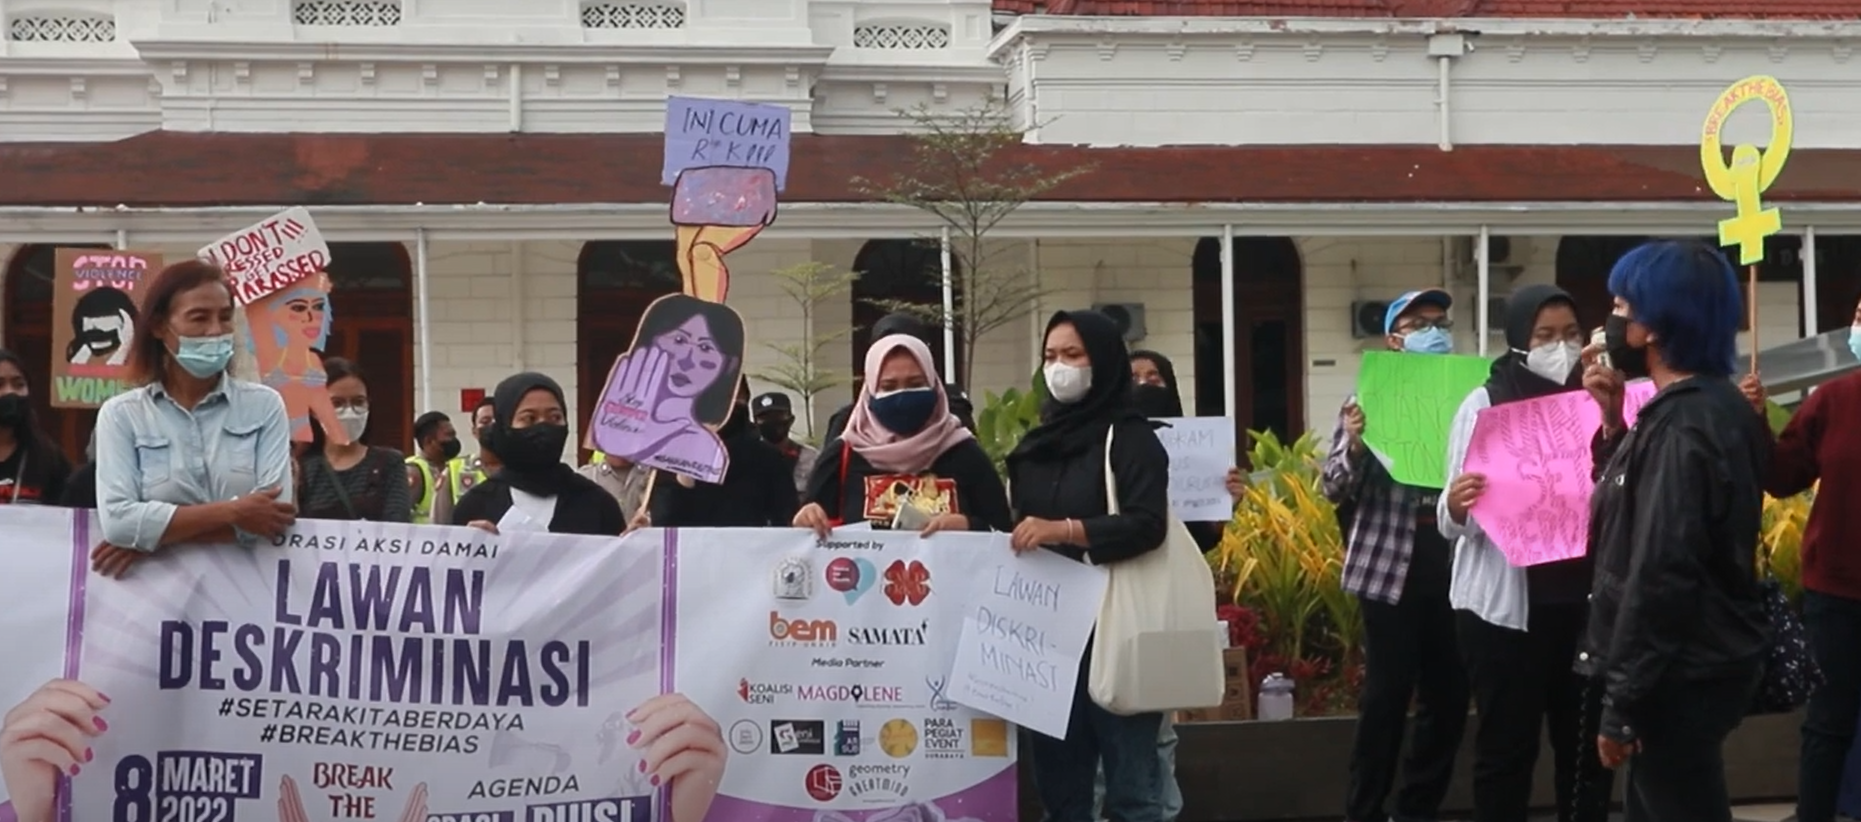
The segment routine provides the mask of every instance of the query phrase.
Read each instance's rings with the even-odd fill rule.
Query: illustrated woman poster
[[[310,422],[314,416],[330,441],[345,445],[349,438],[337,418],[329,396],[323,358],[334,318],[329,305],[330,279],[320,271],[277,291],[259,298],[245,306],[246,349],[254,358],[259,381],[279,392],[285,402],[294,441],[309,442],[312,438]]]
[[[63,408],[95,408],[125,388],[131,339],[138,319],[143,284],[163,267],[160,254],[124,250],[56,249],[55,264],[51,406]]]

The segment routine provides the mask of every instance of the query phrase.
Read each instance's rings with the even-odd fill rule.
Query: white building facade
[[[919,212],[861,201],[850,180],[899,166],[910,146],[900,108],[961,109],[995,97],[1028,129],[1028,157],[1094,169],[1016,213],[990,236],[1050,293],[1027,316],[980,341],[968,382],[974,395],[1024,383],[1038,363],[1038,330],[1052,309],[1111,304],[1142,308],[1143,346],[1174,359],[1186,407],[1289,433],[1322,428],[1353,385],[1360,351],[1381,344],[1355,318],[1408,288],[1444,285],[1458,297],[1461,349],[1497,353],[1488,303],[1529,282],[1560,282],[1600,317],[1607,266],[1638,236],[1711,234],[1731,209],[1706,190],[1697,155],[1698,127],[1716,93],[1743,76],[1769,73],[1787,85],[1798,116],[1791,165],[1767,195],[1783,207],[1787,236],[1775,237],[1758,289],[1762,346],[1846,325],[1861,279],[1861,23],[1828,21],[1321,17],[1289,0],[1284,18],[1115,17],[1021,13],[1018,0],[655,0],[0,0],[0,259],[7,261],[0,326],[7,347],[49,364],[50,247],[94,243],[191,255],[202,243],[287,205],[308,205],[335,248],[332,351],[370,370],[378,415],[403,419],[393,441],[421,410],[461,411],[462,398],[519,369],[542,370],[561,380],[582,416],[646,302],[677,287],[664,187],[658,186],[659,136],[667,95],[722,97],[785,105],[794,112],[795,158],[778,223],[732,257],[730,301],[748,323],[751,374],[774,363],[768,347],[874,319],[870,299],[938,300],[937,223]],[[767,271],[811,260],[865,273],[855,296],[817,311],[810,329]],[[1728,142],[1769,142],[1761,112],[1741,110],[1728,127]],[[89,414],[52,411],[67,442],[81,446]],[[850,366],[851,343],[828,351],[829,365]]]

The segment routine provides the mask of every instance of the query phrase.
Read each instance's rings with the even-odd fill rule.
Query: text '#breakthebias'
[[[311,700],[256,697],[231,697],[220,700],[218,713],[221,717],[265,721],[256,738],[260,743],[426,753],[476,753],[483,743],[481,734],[525,729],[524,715],[517,712],[481,712],[426,708],[406,708],[328,703]]]

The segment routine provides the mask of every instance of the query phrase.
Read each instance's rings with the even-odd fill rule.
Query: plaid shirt
[[[1344,430],[1346,410],[1356,401],[1353,394],[1339,411],[1329,451],[1322,470],[1323,491],[1334,504],[1356,506],[1346,534],[1347,551],[1342,576],[1342,589],[1367,599],[1395,605],[1400,602],[1414,549],[1418,520],[1425,515],[1432,517],[1439,492],[1395,483],[1384,467],[1365,450],[1352,456]]]

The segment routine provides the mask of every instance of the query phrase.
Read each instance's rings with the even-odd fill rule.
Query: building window
[[[113,16],[62,13],[18,16],[10,21],[7,32],[7,40],[23,42],[110,43],[117,38]]]
[[[294,24],[305,26],[352,27],[385,27],[398,26],[403,18],[400,0],[295,0],[293,7]]]
[[[636,290],[656,295],[679,291],[684,281],[676,263],[677,247],[673,241],[597,241],[584,244],[578,263],[582,290]]]
[[[926,22],[886,22],[857,25],[854,31],[854,47],[865,49],[904,50],[927,50],[948,48],[951,43],[951,31],[948,25]]]
[[[678,29],[684,27],[686,20],[686,10],[681,4],[660,2],[595,2],[585,4],[582,8],[582,26],[587,29]]]

